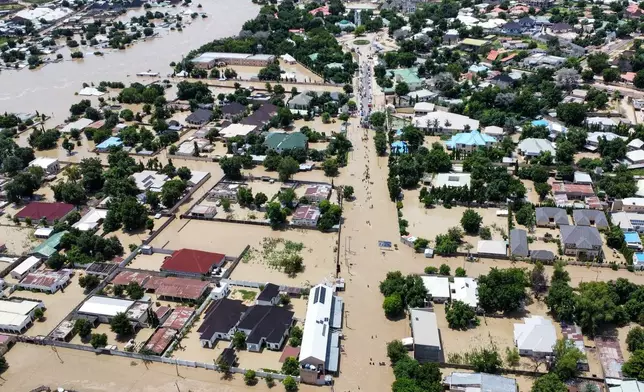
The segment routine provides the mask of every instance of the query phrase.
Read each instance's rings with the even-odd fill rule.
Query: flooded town
[[[638,3],[547,0],[473,2],[466,0],[282,1],[216,0],[138,1],[0,0],[0,389],[8,391],[324,391],[644,392],[644,124],[644,49],[641,36],[644,10]]]

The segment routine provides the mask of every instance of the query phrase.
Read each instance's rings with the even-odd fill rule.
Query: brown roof
[[[224,262],[225,258],[224,254],[208,252],[190,249],[181,249],[172,253],[172,256],[164,260],[161,270],[205,275],[212,271],[213,268],[219,266]]]
[[[63,270],[59,271],[37,271],[29,273],[20,281],[20,285],[30,285],[44,287],[51,287],[59,281],[71,275],[71,271],[67,270]]]
[[[120,271],[114,278],[111,282],[114,285],[122,285],[127,286],[131,282],[137,282],[140,286],[144,286],[144,284],[151,275],[149,273],[134,271]]]
[[[176,307],[170,315],[163,324],[162,326],[166,328],[170,328],[179,331],[184,327],[188,320],[194,312],[193,308],[183,307]]]
[[[162,296],[194,300],[199,298],[204,292],[208,286],[208,282],[188,278],[168,277],[163,277],[153,276],[148,279],[144,285],[145,290],[154,290],[157,296]]]
[[[156,354],[161,355],[170,344],[177,332],[175,330],[167,328],[159,328],[149,339],[145,346],[146,349],[150,350]]]
[[[296,358],[296,360],[299,356],[300,351],[300,347],[298,347],[286,346],[284,349],[282,354],[279,360],[280,364],[285,362],[287,358],[292,357]]]
[[[555,182],[552,186],[554,194],[564,194],[571,195],[569,194],[578,195],[594,196],[594,192],[592,186],[587,184],[576,184],[559,182]]]
[[[72,204],[53,202],[55,203],[43,202],[31,202],[15,215],[20,219],[31,218],[34,222],[44,218],[48,221],[58,220],[64,217],[71,212],[75,208]]]

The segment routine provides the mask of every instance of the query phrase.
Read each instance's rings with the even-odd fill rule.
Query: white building
[[[515,344],[519,350],[520,355],[538,357],[542,357],[552,355],[554,346],[557,339],[555,327],[549,320],[541,316],[533,316],[524,319],[524,324],[514,324],[514,338]]]
[[[37,271],[29,273],[21,280],[18,286],[28,290],[36,290],[44,292],[52,293],[52,294],[65,287],[69,282],[74,271],[68,269],[64,269],[59,271],[53,271],[49,270],[45,271]]]
[[[449,278],[444,276],[421,276],[423,283],[429,294],[434,302],[439,303],[444,303],[450,299],[450,287]]]
[[[496,140],[501,141],[506,133],[502,127],[494,126],[488,126],[484,128],[483,127],[482,133],[495,138]]]
[[[94,121],[86,118],[82,118],[66,125],[62,128],[60,130],[61,133],[64,134],[70,133],[73,129],[76,129],[80,131],[92,124]]]
[[[554,157],[556,153],[555,147],[552,142],[546,139],[526,138],[521,141],[518,146],[519,153],[527,157],[531,157],[538,156],[542,153],[549,152]]]
[[[442,361],[444,356],[442,348],[436,315],[431,309],[411,309],[410,314],[411,326],[414,342],[414,358],[420,362],[438,362]]]
[[[57,159],[51,158],[42,157],[38,157],[29,163],[29,167],[38,167],[42,168],[47,175],[53,174],[57,174],[60,169],[59,161]]]
[[[479,121],[459,114],[441,111],[434,111],[422,116],[412,118],[412,124],[416,127],[427,132],[446,133],[468,132],[468,130],[475,130],[479,129]]]
[[[102,323],[109,323],[113,317],[120,313],[127,313],[130,308],[135,304],[135,301],[99,296],[92,296],[91,298],[84,302],[78,310],[79,314],[95,317],[97,317],[98,321]]]
[[[639,164],[644,163],[644,150],[635,150],[631,151],[626,152],[626,159],[633,164]]]
[[[321,214],[319,209],[315,206],[311,205],[303,205],[298,207],[293,214],[291,220],[291,224],[294,225],[299,226],[316,227]]]
[[[341,299],[334,295],[333,288],[323,284],[319,284],[310,290],[299,358],[300,363],[303,367],[300,376],[306,381],[315,381],[319,373],[337,372],[339,359],[339,347],[334,347],[337,341],[332,335],[340,336],[331,330],[341,328],[343,307]]]
[[[106,218],[108,210],[100,210],[93,207],[89,212],[84,215],[80,220],[71,226],[81,231],[87,231],[95,229],[100,223],[102,221]]]
[[[39,267],[42,262],[42,260],[34,256],[30,256],[13,269],[10,273],[13,278],[20,280],[24,278],[29,272],[33,272]]]
[[[310,202],[314,203],[318,203],[324,200],[328,200],[331,194],[332,189],[330,185],[320,184],[312,185],[307,187],[305,191],[304,196]]]
[[[224,298],[228,295],[230,291],[230,287],[228,283],[224,282],[219,282],[218,286],[213,287],[213,288],[209,295],[212,300],[216,300]]]
[[[169,179],[167,175],[159,173],[155,171],[149,170],[143,170],[145,171],[134,173],[132,176],[136,183],[137,188],[143,192],[148,190],[159,193],[162,191],[162,187]]]
[[[609,130],[619,125],[612,118],[606,117],[590,117],[586,119],[586,123],[588,127],[595,127],[602,130]]]
[[[31,324],[34,318],[34,313],[37,308],[44,308],[44,304],[42,302],[38,302],[26,300],[0,300],[0,331],[20,334],[24,332]]]
[[[497,240],[479,240],[477,246],[477,254],[481,255],[500,256],[507,256],[507,245],[505,241]]]
[[[468,305],[473,308],[477,308],[479,300],[478,297],[478,283],[474,278],[464,277],[453,277],[453,283],[450,283],[450,293],[452,301],[460,301]]]
[[[253,132],[258,128],[254,125],[248,125],[237,123],[236,124],[232,124],[220,130],[219,133],[220,136],[227,139],[238,136],[246,137],[249,134]]]
[[[471,173],[439,173],[434,176],[432,183],[433,187],[442,188],[443,186],[452,187],[460,187],[469,186],[471,181]]]
[[[432,103],[428,102],[419,102],[414,105],[414,116],[422,116],[434,111],[436,106]]]

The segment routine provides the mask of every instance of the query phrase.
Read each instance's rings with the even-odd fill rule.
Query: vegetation
[[[380,283],[380,291],[385,297],[383,304],[383,308],[387,317],[399,317],[407,307],[423,307],[428,296],[428,293],[419,275],[413,275],[403,276],[400,271],[388,272],[385,280]]]
[[[450,328],[453,329],[466,329],[472,326],[478,325],[479,321],[474,310],[468,305],[460,301],[454,301],[446,306],[446,319]]]
[[[107,335],[104,333],[100,334],[92,334],[90,339],[90,343],[93,348],[105,347],[107,344]]]
[[[111,331],[115,333],[119,336],[128,336],[132,334],[133,330],[131,325],[125,313],[119,313],[114,316],[110,322],[110,327]]]
[[[479,299],[480,305],[487,313],[504,312],[511,312],[520,309],[527,298],[525,289],[528,285],[528,280],[523,269],[516,268],[502,269],[492,268],[488,274],[479,276]]]

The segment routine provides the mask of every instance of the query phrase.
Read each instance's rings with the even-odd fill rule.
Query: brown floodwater
[[[215,39],[238,34],[244,22],[254,17],[260,8],[249,0],[202,0],[202,8],[197,8],[197,2],[193,2],[190,7],[180,7],[169,9],[160,8],[160,12],[169,12],[174,13],[189,9],[195,12],[205,13],[209,16],[204,19],[200,17],[194,20],[181,32],[168,30],[160,32],[160,37],[137,43],[123,51],[105,51],[105,56],[96,56],[90,55],[81,60],[63,62],[49,65],[37,70],[6,71],[0,72],[0,112],[22,112],[37,111],[53,116],[52,123],[61,123],[68,115],[68,110],[71,104],[76,102],[81,98],[73,95],[82,88],[83,82],[97,84],[101,81],[120,81],[127,83],[146,80],[136,76],[136,73],[147,71],[159,72],[162,78],[171,72],[170,62],[179,60],[191,50]],[[140,11],[133,11],[127,17],[140,14]],[[63,52],[64,57],[69,60],[69,53]]]

